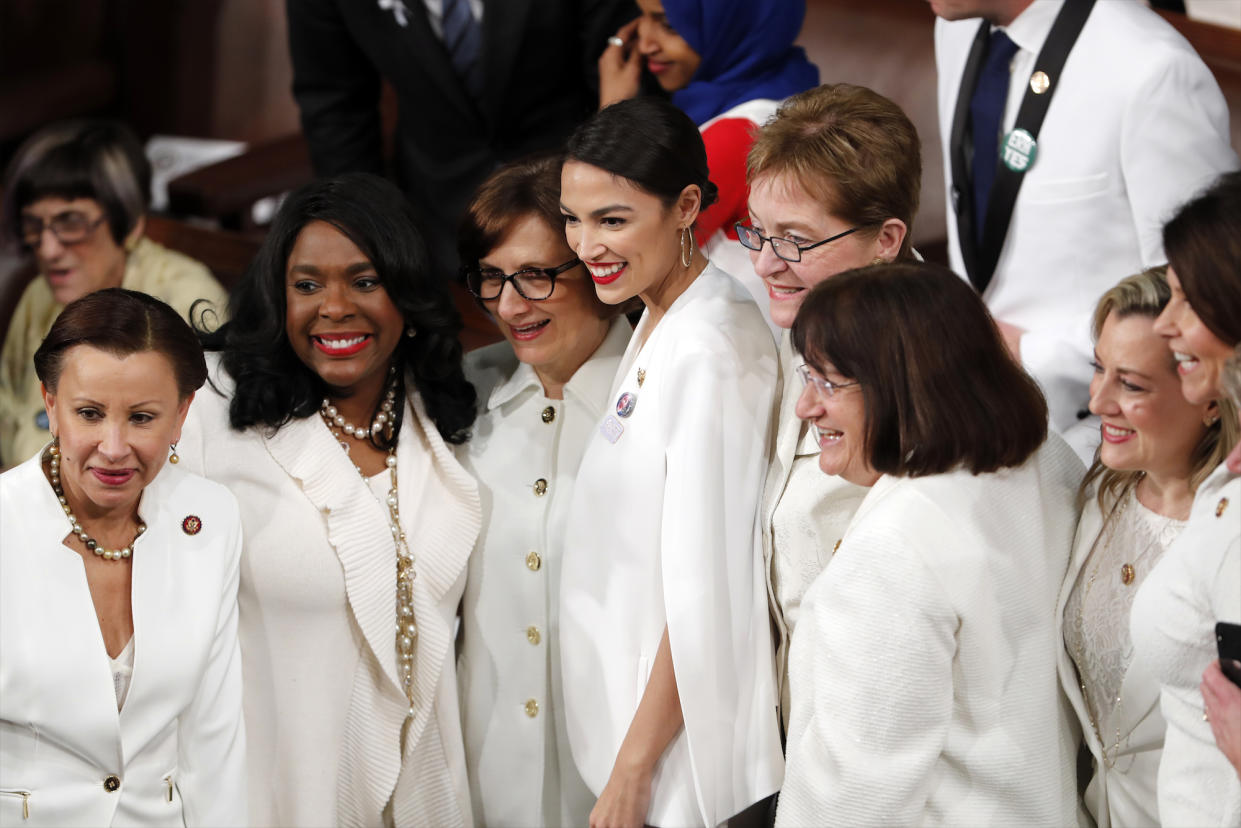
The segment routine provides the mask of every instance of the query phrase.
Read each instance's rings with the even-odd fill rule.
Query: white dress
[[[506,341],[474,352],[466,357],[466,374],[478,391],[482,409],[472,439],[457,452],[466,468],[478,478],[483,520],[479,541],[471,557],[463,600],[458,672],[466,756],[475,821],[486,826],[586,825],[595,798],[580,777],[568,747],[560,676],[559,593],[564,528],[576,473],[586,443],[597,424],[632,329],[622,316],[614,321],[600,346],[565,385],[562,400],[547,399],[533,367],[519,362]]]
[[[1131,488],[1116,507],[1108,501],[1108,513],[1115,513],[1106,527],[1095,492],[1089,493],[1075,541],[1073,561],[1061,593],[1060,617],[1065,648],[1060,660],[1061,684],[1078,716],[1084,740],[1093,757],[1094,771],[1083,800],[1097,826],[1157,824],[1156,778],[1165,727],[1158,705],[1159,688],[1157,678],[1141,670],[1130,670],[1133,650],[1129,627],[1130,609],[1138,590],[1187,523],[1147,510]]]
[[[1057,630],[1053,612],[1068,560],[1077,519],[1075,496],[1083,468],[1069,447],[1054,434],[1024,466],[979,476],[962,471],[917,478],[881,477],[859,508],[839,550],[806,595],[790,659],[792,708],[787,747],[787,770],[776,818],[777,827],[892,825],[1067,826],[1075,823],[1077,808],[1074,762],[1078,740],[1075,718],[1064,701],[1056,677]]]
[[[1214,628],[1217,621],[1241,623],[1241,477],[1231,474],[1222,463],[1198,489],[1187,527],[1149,576],[1135,599],[1131,617],[1131,635],[1135,645],[1134,660],[1161,680],[1160,707],[1168,726],[1158,773],[1157,791],[1160,823],[1166,826],[1235,826],[1241,823],[1241,780],[1216,744],[1208,721],[1204,720],[1204,704],[1199,687],[1204,669],[1217,657]]]
[[[777,372],[774,343],[758,309],[735,280],[710,265],[676,300],[642,346],[651,318],[645,314],[625,355],[599,430],[593,434],[578,474],[567,532],[561,596],[562,662],[570,745],[584,780],[596,794],[602,790],[646,686],[664,630],[668,632],[685,725],[655,767],[648,825],[716,825],[778,789],[782,770],[767,603],[755,522]]]

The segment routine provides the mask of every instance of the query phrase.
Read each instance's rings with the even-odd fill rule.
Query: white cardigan
[[[245,740],[242,723],[241,665],[237,642],[237,592],[242,529],[236,501],[226,489],[167,464],[144,490],[138,511],[149,528],[134,544],[131,592],[135,656],[131,686],[119,714],[109,662],[79,553],[62,545],[70,527],[36,456],[0,477],[0,825],[238,826],[246,824]],[[202,530],[192,536],[182,529],[190,514],[199,518]],[[119,788],[109,791],[104,780],[119,778]]]
[[[240,587],[240,634],[245,682],[245,714],[248,727],[252,825],[372,825],[383,824],[388,803],[396,825],[469,825],[471,816],[461,739],[452,643],[456,612],[464,585],[465,567],[481,523],[477,489],[429,420],[417,395],[407,403],[397,450],[401,521],[415,559],[414,598],[418,638],[415,650],[416,698],[402,755],[401,734],[410,706],[398,681],[395,650],[396,560],[386,507],[382,506],[317,414],[291,421],[270,437],[262,427],[236,432],[228,426],[228,399],[207,386],[198,394],[178,444],[184,464],[230,486],[241,504],[246,536]],[[212,380],[229,395],[232,383],[212,357]]]
[[[1060,693],[1055,669],[1059,646],[1052,612],[1069,557],[1077,515],[1074,498],[1083,467],[1068,446],[1054,435],[1021,467],[975,476],[963,471],[919,478],[881,477],[859,508],[839,550],[806,596],[790,662],[792,704],[785,784],[779,800],[776,826],[945,825],[1067,826],[1076,822],[1077,804],[1074,764],[1078,739],[1076,720]]]
[[[1204,721],[1204,704],[1199,687],[1203,671],[1217,656],[1214,626],[1217,621],[1241,623],[1241,476],[1232,475],[1222,463],[1198,488],[1186,528],[1148,576],[1135,598],[1130,619],[1135,650],[1134,663],[1160,678],[1160,709],[1168,725],[1158,773],[1157,791],[1160,823],[1165,826],[1236,826],[1241,824],[1241,780],[1216,744],[1208,721]]]
[[[615,379],[606,414],[590,440],[576,480],[566,537],[561,593],[562,667],[570,742],[581,776],[596,794],[604,788],[645,687],[666,627],[685,725],[656,764],[647,819],[650,825],[716,825],[778,789],[783,766],[778,730],[772,648],[756,523],[776,374],[775,346],[757,308],[733,278],[710,266],[676,300],[642,345],[651,318],[644,314]],[[616,412],[622,393],[637,397],[628,417]]]
[[[466,357],[466,374],[477,389],[482,407],[472,439],[458,451],[467,469],[478,477],[484,527],[472,557],[463,601],[458,666],[466,755],[475,820],[486,826],[585,825],[596,799],[577,772],[567,741],[559,656],[559,592],[565,521],[582,452],[598,420],[632,329],[622,316],[613,321],[603,342],[565,385],[563,400],[546,399],[533,367],[519,362],[507,341],[474,352]],[[548,482],[542,496],[533,487],[539,478]]]

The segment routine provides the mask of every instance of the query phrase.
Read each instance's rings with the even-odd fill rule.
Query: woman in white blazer
[[[241,544],[238,504],[225,488],[177,469],[176,442],[192,398],[207,376],[202,352],[191,329],[172,308],[145,294],[114,288],[90,294],[65,308],[34,355],[53,441],[41,452],[0,478],[0,825],[240,826],[246,823],[245,760],[236,602]]]
[[[755,522],[776,378],[775,348],[761,313],[736,280],[709,264],[695,246],[691,228],[700,210],[714,199],[701,137],[690,118],[666,102],[639,97],[605,108],[572,135],[562,175],[561,204],[569,244],[586,265],[601,300],[615,306],[638,295],[645,305],[577,474],[566,535],[561,593],[562,668],[570,746],[584,780],[599,797],[590,817],[591,825],[716,825],[776,792],[782,771],[771,644]]]
[[[793,345],[807,360],[798,414],[812,422],[820,442],[820,468],[869,489],[834,557],[807,593],[790,660],[791,708],[785,783],[778,804],[776,825],[1070,825],[1076,821],[1074,765],[1078,735],[1055,676],[1058,641],[1052,612],[1067,563],[1077,516],[1074,500],[1082,465],[1063,441],[1047,434],[1045,403],[1035,383],[1012,359],[978,295],[955,275],[940,266],[899,262],[837,274],[806,296],[792,330]]]
[[[1217,656],[1214,627],[1217,622],[1241,623],[1241,477],[1222,462],[1198,488],[1185,530],[1148,577],[1134,600],[1130,632],[1135,645],[1134,664],[1160,678],[1160,706],[1167,728],[1157,781],[1159,817],[1163,826],[1241,824],[1241,779],[1214,741],[1200,688],[1202,674]],[[1222,175],[1208,190],[1182,207],[1164,229],[1163,242],[1169,258],[1168,279],[1173,296],[1156,323],[1178,363],[1182,393],[1194,405],[1222,399],[1221,372],[1241,340],[1241,174]]]
[[[1176,365],[1162,338],[1154,330],[1154,321],[1171,297],[1162,266],[1123,279],[1100,299],[1093,318],[1095,357],[1090,409],[1100,420],[1100,445],[1078,496],[1083,508],[1069,571],[1061,590],[1057,613],[1064,643],[1058,663],[1062,686],[1076,713],[1095,768],[1083,798],[1096,825],[1158,825],[1156,779],[1165,726],[1159,710],[1159,678],[1140,670],[1130,670],[1133,647],[1129,634],[1130,608],[1138,589],[1184,527],[1196,488],[1224,457],[1223,448],[1236,434],[1236,420],[1231,404],[1222,413],[1215,400],[1193,405],[1182,397]]]
[[[240,631],[249,740],[250,822],[255,825],[471,825],[451,641],[468,559],[480,526],[477,488],[447,445],[462,440],[474,417],[474,392],[462,376],[457,316],[444,284],[430,273],[410,209],[393,184],[358,173],[309,184],[286,199],[251,270],[235,292],[231,321],[205,340],[220,355],[212,361],[211,393],[204,393],[185,428],[185,463],[230,487],[239,498],[246,535],[240,590]]]
[[[749,225],[737,225],[738,237],[767,289],[772,322],[784,331],[779,344],[781,391],[777,401],[775,441],[763,491],[761,518],[763,560],[773,626],[777,632],[777,660],[782,728],[789,721],[787,659],[804,592],[826,565],[867,490],[818,469],[819,448],[811,426],[797,416],[795,407],[802,389],[794,370],[804,361],[794,352],[787,333],[809,288],[837,273],[867,264],[914,258],[909,236],[918,204],[921,169],[920,143],[915,127],[897,105],[866,87],[830,83],[799,94],[782,103],[776,117],[759,132],[749,155]]]
[[[496,171],[482,184],[465,213],[458,244],[467,287],[496,323],[506,340],[466,356],[466,374],[479,393],[480,414],[471,440],[459,451],[464,465],[478,478],[483,514],[481,535],[470,562],[463,604],[458,666],[467,765],[475,820],[486,826],[586,825],[595,798],[578,773],[568,746],[560,672],[559,591],[564,530],[577,469],[586,443],[596,425],[632,329],[626,320],[598,299],[584,267],[566,243],[559,206],[560,158],[545,157],[512,163]]]

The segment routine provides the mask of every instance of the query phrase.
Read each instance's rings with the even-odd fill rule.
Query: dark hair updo
[[[566,160],[578,161],[601,169],[632,182],[645,191],[659,197],[666,207],[673,205],[687,186],[696,185],[702,192],[700,213],[718,199],[717,187],[710,181],[706,152],[699,129],[690,118],[671,103],[659,98],[639,96],[606,107],[576,129],[568,140]]]
[[[121,358],[137,353],[151,351],[167,358],[173,370],[181,401],[187,398],[205,383],[207,371],[202,349],[193,331],[181,316],[167,304],[147,294],[122,288],[107,288],[89,294],[69,304],[59,315],[33,357],[36,374],[48,391],[55,392],[62,372],[66,352],[76,345],[87,345]]]
[[[222,352],[222,365],[236,385],[229,409],[231,427],[238,430],[258,425],[276,430],[292,419],[314,415],[329,390],[323,380],[297,357],[286,334],[286,271],[289,256],[302,230],[313,221],[327,222],[352,241],[372,263],[386,293],[416,335],[400,337],[392,359],[402,383],[411,378],[440,434],[448,443],[464,443],[475,417],[475,390],[464,377],[459,332],[462,324],[448,289],[448,281],[430,271],[426,249],[415,223],[413,208],[393,183],[372,174],[351,173],[310,183],[289,195],[282,205],[257,256],[230,298],[230,320],[215,332],[201,332],[205,349]],[[399,432],[403,406],[397,406],[392,438],[376,433],[370,441],[387,450]]]
[[[1241,170],[1221,175],[1210,187],[1181,207],[1163,229],[1163,242],[1168,261],[1175,272],[1187,300],[1194,312],[1214,335],[1232,347],[1241,343]]]

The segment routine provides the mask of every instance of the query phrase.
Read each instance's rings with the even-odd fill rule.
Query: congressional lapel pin
[[[619,417],[628,418],[633,412],[636,406],[637,396],[634,392],[624,392],[618,399],[616,406],[616,413]]]
[[[1227,508],[1229,503],[1228,498],[1224,497],[1218,501],[1215,513],[1217,518],[1222,516]]]
[[[201,530],[203,525],[202,521],[197,515],[188,515],[183,520],[181,526],[184,533],[191,536],[198,534]]]
[[[637,370],[636,378],[638,387],[641,388],[644,382],[646,375],[645,369],[639,368]]]
[[[1029,85],[1032,92],[1037,95],[1041,95],[1047,92],[1051,85],[1051,81],[1046,72],[1040,70],[1033,73],[1030,79]]]
[[[622,424],[612,415],[608,415],[600,426],[600,432],[610,443],[615,444],[625,429]]]
[[[1005,165],[1014,172],[1022,173],[1027,170],[1034,164],[1037,154],[1037,143],[1031,134],[1024,129],[1016,129],[1006,134],[1001,147],[1001,157]]]

